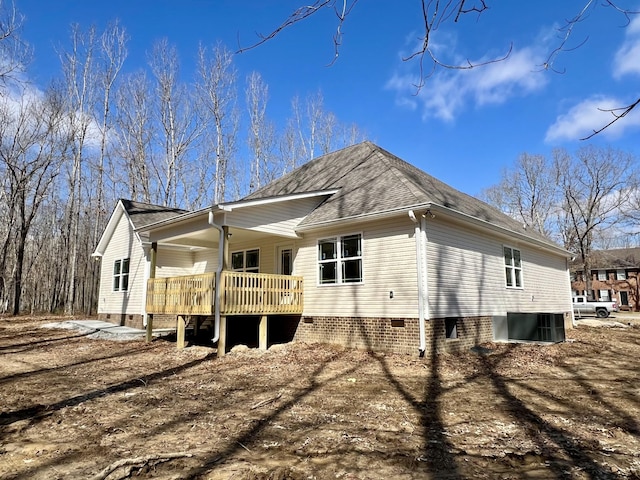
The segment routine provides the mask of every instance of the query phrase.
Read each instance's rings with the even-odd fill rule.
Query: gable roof
[[[519,222],[495,208],[476,198],[459,191],[370,142],[367,141],[317,158],[313,160],[248,196],[243,200],[250,200],[310,191],[339,189],[301,222],[300,227],[310,227],[340,220],[428,205],[436,205],[508,230],[557,248],[555,243],[532,229],[527,229]]]
[[[120,199],[117,203],[98,243],[91,256],[98,257],[102,256],[123,214],[126,214],[130,223],[134,230],[148,224],[160,221],[186,213],[186,210],[138,202],[125,199]]]

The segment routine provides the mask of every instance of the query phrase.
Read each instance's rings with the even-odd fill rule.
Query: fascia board
[[[134,227],[126,212],[121,200],[119,200],[110,218],[94,251],[91,255],[91,257],[102,257],[114,233],[118,223],[123,215],[127,215],[128,220],[133,230]]]

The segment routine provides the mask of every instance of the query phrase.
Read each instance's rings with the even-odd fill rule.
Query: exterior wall
[[[299,323],[294,339],[301,342],[338,344],[347,347],[375,351],[385,351],[413,355],[419,355],[419,326],[417,318],[396,319],[364,317],[314,317],[304,316]],[[477,344],[492,341],[492,319],[488,317],[472,317],[458,319],[457,325],[458,339],[447,339],[445,335],[445,318],[433,319],[425,322],[426,344],[426,355],[441,351],[452,352],[466,350]]]
[[[146,261],[142,247],[133,232],[132,227],[126,214],[120,217],[112,237],[101,259],[101,272],[98,305],[98,314],[118,314],[135,315],[144,313],[144,307],[142,303]],[[130,268],[128,292],[113,292],[113,270],[115,260],[130,258]]]
[[[156,266],[156,277],[161,278],[177,276],[190,275],[194,273],[194,264],[195,254],[188,250],[170,248],[159,246],[157,255]]]
[[[217,270],[218,262],[218,249],[207,249],[205,250],[198,250],[193,254],[194,262],[192,272],[192,274],[197,274],[214,272]]]
[[[468,227],[437,218],[427,220],[427,236],[428,288],[430,312],[431,317],[503,316],[508,312],[535,312],[564,313],[572,310],[566,257],[555,255],[516,241],[492,236],[480,231],[473,231]],[[503,246],[519,249],[521,253],[523,288],[506,288]]]
[[[293,234],[295,228],[317,205],[323,201],[325,197],[313,197],[299,199],[295,201],[281,202],[275,202],[264,205],[255,206],[250,208],[239,208],[225,214],[228,224],[235,227],[244,228],[257,231],[261,231],[288,236]]]
[[[418,318],[416,251],[413,222],[407,216],[388,219],[383,221],[365,223],[339,229],[329,229],[319,232],[305,233],[304,239],[298,241],[298,249],[294,264],[294,274],[304,276],[304,316],[314,317]],[[318,239],[347,234],[362,233],[363,284],[318,285],[317,245]],[[389,298],[392,291],[394,298]]]

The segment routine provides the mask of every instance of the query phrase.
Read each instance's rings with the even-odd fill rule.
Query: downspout
[[[419,347],[419,355],[423,357],[426,349],[425,319],[425,293],[426,289],[424,272],[425,264],[423,259],[424,255],[423,248],[423,230],[426,226],[426,221],[423,215],[419,222],[413,210],[408,211],[409,218],[415,223],[415,232],[416,254],[418,293]]]
[[[219,231],[219,251],[218,266],[215,279],[216,299],[214,306],[214,335],[211,341],[214,343],[218,342],[220,334],[220,303],[218,300],[218,293],[221,286],[221,275],[224,265],[224,244],[226,240],[223,228],[214,222],[214,214],[210,210],[208,218],[208,223],[213,227]]]

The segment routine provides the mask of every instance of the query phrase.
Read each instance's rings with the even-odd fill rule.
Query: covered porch
[[[243,317],[252,317],[259,322],[257,330],[259,348],[267,348],[268,321],[283,316],[294,316],[303,314],[303,277],[294,275],[295,241],[300,237],[284,222],[274,222],[273,215],[247,216],[244,208],[237,212],[226,206],[224,210],[202,211],[143,228],[139,231],[146,236],[148,271],[144,301],[146,317],[147,339],[152,340],[153,316],[175,315],[177,326],[177,347],[185,346],[185,331],[189,322],[193,321],[197,331],[198,321],[213,316],[214,333],[212,341],[218,343],[218,354],[223,355],[227,347],[228,326],[233,330],[242,324]]]

